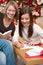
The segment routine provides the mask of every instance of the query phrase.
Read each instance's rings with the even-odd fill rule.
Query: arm
[[[43,39],[43,29],[38,25],[37,24],[34,24],[34,29],[39,36],[39,39],[35,41],[30,42],[30,44],[33,44],[34,45],[34,44],[38,44],[43,42],[41,42],[41,39]],[[33,44],[33,43],[35,43]]]
[[[23,44],[27,43],[23,38],[19,36],[18,42],[19,41],[22,45]]]
[[[14,35],[12,39],[13,44],[15,44],[15,42],[18,42],[19,35],[18,24],[17,26],[16,24],[15,29]]]
[[[33,29],[34,30],[37,35],[38,33],[38,38],[40,38],[32,41],[29,41],[31,42],[27,44],[29,45],[33,45],[37,44],[42,43],[41,40],[42,38],[43,40],[43,29],[41,29],[41,27],[36,24],[34,24]]]
[[[24,46],[20,43],[19,42],[20,39],[19,34],[19,30],[18,25],[14,28],[16,28],[14,34],[13,39],[12,37],[13,46],[17,46],[15,47],[20,48]]]
[[[36,32],[40,37],[41,38],[43,38],[43,30],[39,25],[35,24],[34,27],[34,29]]]

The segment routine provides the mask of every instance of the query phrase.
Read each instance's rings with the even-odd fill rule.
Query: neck
[[[12,20],[8,19],[9,18],[4,17],[3,22],[4,26],[7,27],[11,24]]]

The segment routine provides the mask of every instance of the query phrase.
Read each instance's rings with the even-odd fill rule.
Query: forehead
[[[26,14],[24,14],[20,17],[29,17],[29,14],[27,12]]]
[[[9,5],[7,9],[14,9],[16,8],[12,5]]]

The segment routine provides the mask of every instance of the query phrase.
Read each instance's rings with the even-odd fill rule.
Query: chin
[[[28,27],[30,25],[23,25],[24,27]]]
[[[14,19],[12,17],[8,17],[10,19]]]
[[[10,16],[6,16],[10,19],[14,18],[11,16]]]

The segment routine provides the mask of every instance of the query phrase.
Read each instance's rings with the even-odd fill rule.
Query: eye
[[[24,20],[24,18],[21,18],[21,20]]]
[[[24,18],[27,20],[29,20],[29,18]]]
[[[15,10],[8,9],[10,10],[7,11],[10,11],[15,12]]]
[[[12,12],[15,12],[15,10],[12,10]]]
[[[10,11],[12,10],[7,10]]]

